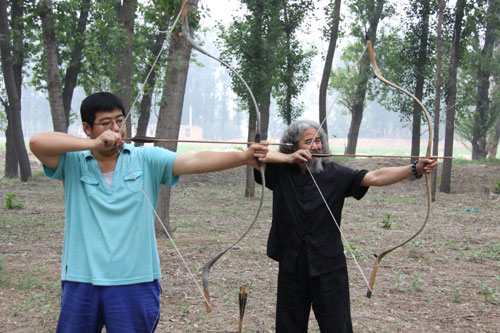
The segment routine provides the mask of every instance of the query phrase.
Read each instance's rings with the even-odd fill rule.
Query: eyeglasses
[[[100,123],[94,123],[94,125],[98,125],[101,126],[106,129],[111,129],[113,128],[115,124],[116,124],[120,129],[123,124],[125,120],[124,118],[116,118],[118,119],[110,120],[106,120]]]

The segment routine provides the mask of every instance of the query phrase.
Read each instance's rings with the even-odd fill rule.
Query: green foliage
[[[385,218],[382,222],[382,228],[386,229],[390,229],[392,225],[391,219],[392,215],[393,214],[387,213]]]
[[[421,274],[417,272],[415,272],[412,276],[413,280],[411,283],[411,287],[413,291],[419,291],[423,288],[421,287],[427,284],[425,282],[422,278]]]
[[[500,194],[500,181],[498,181],[495,186],[494,185],[493,192],[496,194]]]
[[[500,291],[496,288],[489,285],[487,281],[486,281],[482,278],[478,279],[479,293],[483,295],[484,299],[485,302],[489,302],[493,304],[500,304]],[[500,282],[500,277],[496,276],[497,282]],[[500,288],[500,283],[498,283],[498,284]]]
[[[2,270],[6,265],[5,263],[0,262],[0,270]],[[5,255],[0,253],[0,260],[4,259],[5,257]]]
[[[24,208],[24,205],[19,203],[17,204],[14,203],[15,194],[14,192],[10,192],[6,194],[5,199],[5,208],[8,209],[20,209]]]
[[[460,286],[458,282],[455,282],[452,287],[453,289],[453,301],[457,303],[460,303],[462,300],[462,293],[463,287]]]
[[[220,40],[223,50],[220,56],[228,62],[237,63],[237,70],[248,84],[254,94],[258,104],[265,104],[272,92],[278,104],[280,116],[288,123],[302,114],[303,106],[298,102],[297,98],[308,79],[311,58],[314,53],[310,51],[305,51],[296,34],[302,23],[313,6],[313,1],[307,0],[278,2],[255,0],[244,0],[248,12],[241,17],[234,17],[234,21],[228,28],[220,27],[221,35]],[[239,97],[242,105],[240,109],[248,109],[252,115],[254,111],[253,103],[244,84],[234,73],[230,73],[232,80],[232,88]]]

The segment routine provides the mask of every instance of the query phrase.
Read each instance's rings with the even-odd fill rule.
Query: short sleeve
[[[352,180],[353,179],[348,196],[351,196],[358,200],[360,200],[367,192],[369,188],[370,187],[365,187],[360,185],[364,177],[368,172],[367,170],[352,170],[354,173]]]
[[[172,186],[177,184],[179,177],[172,174],[173,170],[173,166],[178,153],[170,151],[166,149],[158,147],[150,147],[147,151],[148,160],[153,174],[157,175],[161,175],[160,183],[166,185]]]
[[[46,177],[51,179],[64,180],[64,174],[63,169],[64,171],[64,165],[66,161],[66,153],[62,153],[61,155],[60,153],[59,161],[56,170],[54,170],[50,168],[45,165],[43,165],[43,170]]]

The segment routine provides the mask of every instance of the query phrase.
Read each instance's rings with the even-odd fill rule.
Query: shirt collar
[[[96,158],[92,154],[91,150],[81,151],[82,156],[87,160],[92,159]],[[135,147],[131,144],[124,144],[123,146],[122,153],[126,152],[126,153],[130,154],[131,150]]]

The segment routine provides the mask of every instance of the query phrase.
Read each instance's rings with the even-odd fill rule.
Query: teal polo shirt
[[[142,192],[141,187],[156,210],[158,201],[160,184],[175,185],[179,176],[172,176],[172,169],[177,153],[155,147],[136,147],[126,144],[118,158],[110,188],[105,181],[97,161],[90,151],[69,152],[61,154],[57,170],[52,170],[44,165],[44,171],[47,177],[64,181],[66,218],[61,273],[62,280],[90,283],[103,286],[132,284],[151,281],[161,277],[161,272],[154,227],[155,215]]]

